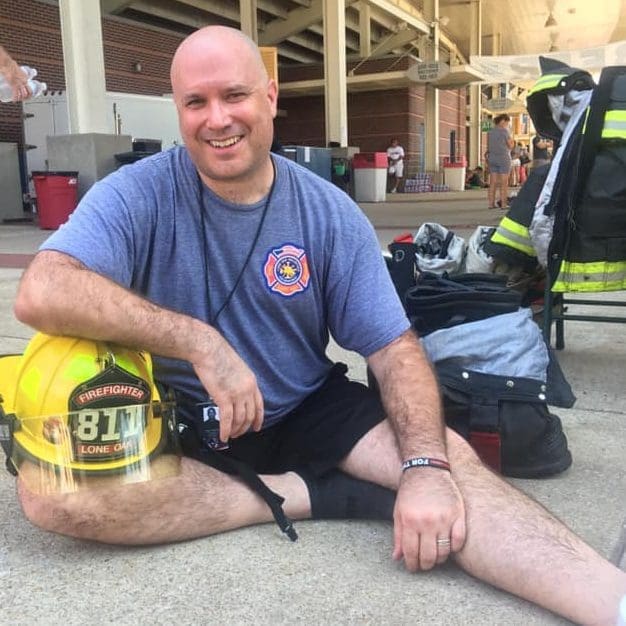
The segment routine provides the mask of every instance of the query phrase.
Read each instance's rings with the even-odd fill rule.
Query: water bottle
[[[29,80],[34,78],[36,77],[38,72],[36,68],[32,68],[28,66],[20,66],[22,70],[26,75]]]
[[[44,93],[47,89],[46,83],[33,79],[37,74],[37,69],[26,66],[21,66],[21,69],[24,71],[28,78],[27,84],[31,92],[30,98],[36,97]],[[4,76],[0,75],[0,102],[11,102],[13,99],[13,92],[11,87],[6,80]]]

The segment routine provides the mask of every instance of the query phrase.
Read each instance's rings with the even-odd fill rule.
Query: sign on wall
[[[416,82],[434,82],[442,78],[448,74],[450,70],[449,65],[441,61],[418,63],[411,66],[407,72],[407,76],[412,80]]]
[[[512,107],[515,103],[515,101],[509,98],[494,98],[492,99],[488,99],[485,104],[486,108],[492,111],[503,111],[508,109]]]

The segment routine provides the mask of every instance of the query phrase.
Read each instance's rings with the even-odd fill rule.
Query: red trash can
[[[380,202],[385,201],[388,171],[388,160],[386,152],[361,152],[353,155],[352,164],[354,171],[354,188],[355,200],[358,202]]]
[[[77,205],[77,182],[78,172],[58,171],[38,171],[32,173],[37,199],[38,222],[41,229],[56,229],[66,221]]]

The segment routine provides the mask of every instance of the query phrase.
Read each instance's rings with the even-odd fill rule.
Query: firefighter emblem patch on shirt
[[[268,253],[263,270],[267,285],[270,290],[286,297],[294,295],[305,290],[310,282],[310,274],[306,254],[303,249],[291,244],[284,244],[280,247],[274,248]]]

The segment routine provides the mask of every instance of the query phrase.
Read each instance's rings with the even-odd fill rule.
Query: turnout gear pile
[[[626,67],[608,67],[603,70],[597,86],[588,73],[550,59],[540,58],[542,75],[530,92],[527,103],[529,113],[538,132],[559,143],[551,164],[533,171],[518,197],[513,201],[511,209],[485,247],[488,253],[507,262],[532,264],[537,261],[546,268],[552,292],[587,292],[621,290],[626,288],[626,176]]]
[[[507,286],[508,276],[487,273],[455,274],[415,273],[415,244],[405,237],[390,244],[389,270],[413,327],[422,338],[423,345],[434,366],[442,393],[446,423],[469,441],[484,461],[506,476],[532,478],[554,475],[571,466],[572,459],[560,419],[548,411],[548,404],[565,407],[572,407],[576,399],[557,362],[534,321],[530,309],[523,306],[523,294]],[[370,374],[370,385],[376,384]]]

